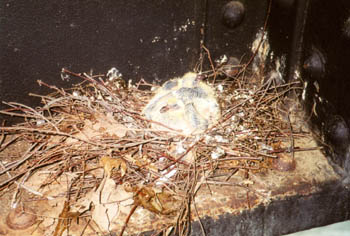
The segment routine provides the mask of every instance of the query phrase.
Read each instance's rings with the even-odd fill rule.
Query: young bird
[[[154,97],[149,102],[143,110],[143,113],[147,119],[155,121],[164,125],[164,126],[152,123],[152,128],[159,130],[170,130],[165,127],[177,130],[181,130],[182,133],[186,135],[201,133],[214,124],[220,117],[220,109],[213,89],[208,85],[202,82],[197,79],[197,74],[190,72],[184,75],[183,77],[170,80],[164,83],[163,86],[156,90]]]

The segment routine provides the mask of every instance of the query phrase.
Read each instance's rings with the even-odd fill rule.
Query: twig
[[[295,144],[293,134],[293,130],[292,125],[290,119],[290,113],[289,111],[287,117],[288,121],[288,125],[290,130],[291,135],[290,136],[290,150],[288,151],[292,152],[292,158],[294,161],[295,157],[295,153],[294,148],[295,150]]]
[[[121,231],[119,235],[119,236],[123,236],[123,234],[131,217],[132,215],[135,211],[138,206],[139,205],[135,204],[130,211],[125,221]]]
[[[9,179],[1,183],[0,184],[0,188],[1,188],[6,185],[19,178],[25,174],[29,171],[31,171],[42,167],[45,166],[61,161],[62,160],[57,160],[47,163],[43,163],[30,168],[30,169],[23,171],[13,176]]]
[[[14,106],[23,107],[27,109],[32,112],[32,113],[36,115],[34,117],[38,119],[39,118],[40,118],[44,120],[49,124],[54,127],[57,132],[59,132],[59,130],[55,124],[54,124],[48,119],[43,115],[38,112],[34,109],[30,107],[23,104],[16,103],[14,102],[9,103],[3,102],[6,104],[14,108],[18,108]]]
[[[46,134],[51,135],[55,135],[69,137],[95,146],[101,146],[100,144],[88,141],[75,136],[67,133],[54,131],[50,130],[37,129],[33,128],[21,127],[0,127],[0,130],[7,131],[26,131],[30,132]]]
[[[211,68],[213,72],[214,78],[213,84],[214,82],[215,84],[216,74],[215,68],[213,62],[211,58],[210,51],[202,44],[201,46],[206,52],[207,53]]]
[[[22,159],[15,164],[1,171],[0,170],[0,175],[1,175],[17,167],[27,160],[34,154],[43,147],[46,143],[43,143],[32,152],[31,152],[33,148],[37,146],[38,144],[39,143],[34,143],[31,147],[30,146],[24,154]]]
[[[0,152],[4,150],[4,149],[8,147],[8,145],[9,145],[17,140],[19,136],[17,135],[15,135],[15,136],[10,139],[12,140],[10,140],[4,144],[0,146]],[[2,134],[4,138],[5,136],[4,132],[3,131]],[[1,126],[0,129],[1,131]]]
[[[83,236],[87,227],[89,224],[91,220],[92,219],[88,219],[88,220],[85,225],[80,235],[81,236]]]

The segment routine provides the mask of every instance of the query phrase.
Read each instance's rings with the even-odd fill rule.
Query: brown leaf
[[[124,160],[119,158],[112,158],[107,156],[103,156],[100,160],[100,164],[104,169],[104,170],[108,177],[110,177],[114,168],[119,169],[120,169],[121,173],[121,177],[125,175],[127,170],[127,166]]]
[[[96,121],[98,121],[93,125],[93,129],[97,131],[101,131],[113,136],[114,135],[115,135],[120,138],[124,137],[126,135],[127,129],[125,126],[119,123],[115,120],[111,114],[107,114],[106,116],[102,114],[100,114],[96,117]]]
[[[115,223],[123,220],[120,215],[120,213],[128,214],[130,210],[133,203],[132,196],[133,194],[125,191],[123,187],[120,185],[117,186],[113,179],[107,178],[105,183],[101,191],[91,192],[88,197],[89,198],[89,202],[93,203],[94,207],[91,213],[92,219],[104,232],[108,232],[112,228]]]
[[[134,196],[134,198],[135,204],[139,205],[148,210],[155,213],[165,215],[170,215],[176,212],[178,209],[180,202],[178,199],[176,199],[174,195],[166,191],[161,191],[163,192],[158,193],[153,189],[150,187],[142,187],[142,188],[138,190]]]
[[[96,120],[93,122],[90,120],[86,119],[84,122],[84,127],[77,133],[75,135],[77,138],[88,141],[91,139],[96,138],[96,136],[101,136],[105,134],[112,136],[117,136],[115,137],[121,138],[125,136],[128,130],[128,128],[123,125],[119,123],[114,119],[112,115],[108,115],[100,114],[100,113],[95,115]],[[70,138],[69,137],[66,141],[67,144],[70,144],[76,142],[76,139]]]
[[[61,213],[60,212],[58,223],[55,229],[54,236],[61,236],[63,233],[69,226],[72,219],[77,219],[80,214],[79,212],[70,212],[70,207],[68,202],[66,201],[65,200],[64,206]]]

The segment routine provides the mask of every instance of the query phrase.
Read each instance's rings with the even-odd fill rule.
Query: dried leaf
[[[114,168],[119,169],[120,169],[121,173],[121,177],[125,175],[127,170],[127,166],[124,160],[119,158],[118,159],[109,157],[107,156],[103,156],[100,160],[100,164],[104,169],[107,176],[110,177]]]
[[[94,123],[90,120],[86,119],[85,121],[84,119],[84,127],[74,136],[82,140],[89,141],[89,140],[98,136],[105,134],[112,136],[117,136],[115,137],[121,138],[125,136],[127,131],[128,131],[127,127],[119,123],[114,119],[112,115],[107,114],[109,115],[106,116],[102,114],[97,114]],[[70,144],[76,142],[76,139],[70,138],[69,137],[66,141],[67,144]]]
[[[166,191],[161,191],[163,192],[158,193],[153,189],[150,187],[142,187],[142,188],[138,190],[134,196],[134,198],[135,204],[139,205],[148,210],[157,214],[168,215],[175,213],[178,209],[180,202],[176,199],[174,195]]]
[[[117,122],[114,118],[112,114],[107,114],[105,117],[103,114],[99,114],[96,118],[96,122],[93,126],[93,129],[97,131],[104,132],[112,136],[115,135],[120,138],[124,137],[126,135],[127,129],[125,126]]]
[[[72,219],[77,219],[80,214],[79,212],[70,212],[70,209],[69,202],[65,201],[64,206],[61,213],[60,212],[58,223],[55,229],[54,236],[61,236],[63,233],[69,226]]]
[[[95,206],[92,212],[92,218],[95,222],[103,231],[108,232],[112,228],[111,225],[113,222],[122,221],[118,218],[121,212],[126,214],[130,211],[131,207],[130,207],[133,202],[132,198],[132,194],[125,191],[121,185],[116,186],[115,182],[111,179],[107,178],[100,195],[99,191],[93,192],[90,196],[90,200]]]

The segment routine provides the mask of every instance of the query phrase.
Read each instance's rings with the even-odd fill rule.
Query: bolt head
[[[326,70],[326,60],[324,56],[318,49],[314,48],[313,48],[309,56],[310,57],[307,57],[304,63],[304,68],[306,73],[307,73],[312,77],[318,79],[322,78],[325,76]]]
[[[245,8],[243,4],[241,2],[237,1],[230,1],[224,6],[222,12],[222,16],[223,24],[232,29],[240,25],[243,20],[245,13]]]

